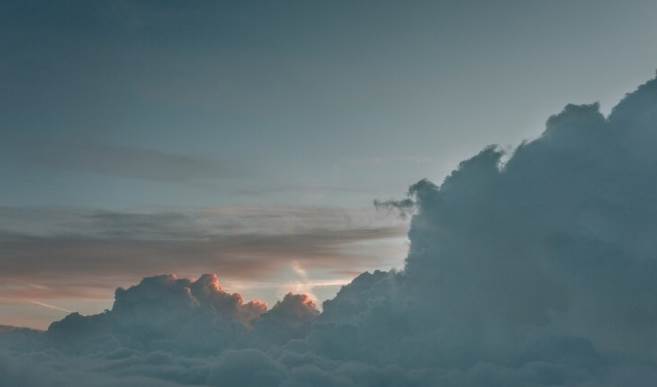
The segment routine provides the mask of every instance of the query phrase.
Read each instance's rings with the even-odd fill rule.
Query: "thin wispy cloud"
[[[52,170],[95,174],[113,177],[131,178],[165,182],[208,182],[227,179],[238,179],[253,174],[253,170],[248,167],[243,163],[235,160],[225,161],[202,157],[132,146],[105,144],[90,142],[81,142],[45,141],[36,139],[30,140],[25,139],[22,144],[27,151],[21,155],[24,162]]]
[[[62,307],[51,304],[50,304],[35,300],[30,300],[26,302],[28,302],[32,304],[57,311],[69,313],[72,313],[73,311]]]

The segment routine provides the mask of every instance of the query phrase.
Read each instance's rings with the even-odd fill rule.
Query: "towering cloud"
[[[206,275],[195,281],[166,276],[146,278],[137,287],[117,291],[114,307],[104,314],[86,317],[74,314],[52,325],[47,333],[8,332],[0,336],[8,355],[0,360],[0,369],[15,385],[45,385],[39,377],[49,375],[45,380],[61,380],[63,385],[90,385],[81,380],[129,384],[315,386],[652,386],[657,382],[657,109],[657,78],[625,97],[606,118],[596,105],[570,105],[548,120],[545,132],[536,140],[523,143],[508,155],[494,146],[465,161],[439,185],[424,180],[412,186],[404,201],[383,203],[413,212],[409,237],[412,244],[403,271],[364,273],[324,304],[321,315],[306,296],[289,294],[271,309],[222,290],[215,276]],[[74,373],[60,370],[73,362],[79,365]],[[36,369],[27,369],[27,361],[34,361]]]

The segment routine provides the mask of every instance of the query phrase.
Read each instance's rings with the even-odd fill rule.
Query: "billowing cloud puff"
[[[48,336],[57,341],[69,344],[77,339],[92,339],[97,342],[102,336],[104,345],[120,345],[132,348],[162,349],[173,350],[183,348],[187,351],[202,351],[211,352],[218,348],[224,349],[229,347],[242,346],[253,321],[267,310],[267,306],[259,301],[244,302],[239,294],[226,292],[221,288],[217,275],[205,274],[195,281],[180,279],[172,275],[163,275],[145,278],[139,284],[128,289],[117,289],[112,310],[99,315],[86,317],[75,313],[58,322],[53,323],[48,330]]]
[[[305,337],[312,324],[319,314],[315,305],[308,295],[287,293],[282,301],[277,302],[271,310],[261,315],[259,319],[255,322],[255,327],[259,336],[265,340],[273,341],[279,344],[283,344],[293,339],[299,339]]]
[[[424,180],[412,186],[407,200],[381,203],[413,212],[409,237],[411,244],[404,271],[364,273],[324,304],[321,315],[305,295],[288,295],[270,310],[223,291],[216,277],[208,274],[194,281],[167,276],[150,277],[131,289],[117,291],[113,310],[94,316],[72,315],[52,325],[47,333],[9,331],[0,336],[6,356],[0,359],[0,370],[22,385],[39,385],[42,374],[49,380],[68,380],[70,385],[86,385],[84,378],[100,383],[174,383],[180,385],[243,386],[440,386],[453,387],[516,386],[653,386],[657,384],[657,150],[657,80],[652,80],[624,98],[606,118],[596,105],[570,105],[548,120],[546,130],[538,139],[523,143],[509,155],[492,145],[464,162],[439,185]],[[61,371],[71,364],[78,365],[74,371]],[[24,364],[38,364],[29,371]]]

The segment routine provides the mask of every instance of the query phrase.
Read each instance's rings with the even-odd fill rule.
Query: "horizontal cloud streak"
[[[290,271],[294,261],[313,271],[317,283],[344,281],[345,276],[334,271],[363,270],[368,267],[388,265],[375,252],[357,251],[349,246],[362,242],[403,237],[405,233],[404,224],[393,217],[381,215],[369,210],[346,210],[322,208],[219,208],[194,211],[146,212],[139,213],[83,210],[11,208],[0,208],[0,241],[0,288],[5,299],[52,299],[64,297],[106,298],[117,282],[128,283],[141,277],[162,271],[189,274],[210,271],[220,272],[228,281],[247,283],[267,283],[272,288],[289,285],[291,278],[280,278],[281,271]]]
[[[24,162],[51,169],[98,174],[108,176],[133,178],[157,181],[172,182],[190,182],[194,181],[243,178],[247,170],[246,166],[234,161],[229,163],[202,157],[167,152],[158,150],[119,145],[100,144],[87,142],[73,143],[67,143],[56,141],[46,142],[39,140],[28,141],[24,140],[23,148],[28,150],[21,155]]]
[[[268,272],[284,261],[292,259],[306,261],[317,266],[335,268],[340,266],[338,261],[357,256],[340,253],[341,246],[354,242],[398,237],[404,233],[402,227],[390,227],[355,230],[314,230],[292,234],[272,235],[253,234],[209,237],[205,240],[181,240],[177,241],[126,239],[96,239],[69,237],[5,237],[0,252],[3,257],[0,267],[4,276],[22,275],[38,279],[40,275],[46,276],[57,273],[78,274],[93,274],[101,272],[110,275],[121,274],[127,271],[141,275],[156,270],[174,271],[184,265],[189,271],[210,266],[220,268],[229,275],[247,278],[256,278]]]

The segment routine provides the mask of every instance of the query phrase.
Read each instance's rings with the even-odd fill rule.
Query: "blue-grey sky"
[[[657,65],[657,4],[653,1],[528,1],[332,1],[328,2],[38,1],[4,1],[0,3],[0,154],[1,270],[6,273],[0,300],[0,322],[42,327],[69,309],[102,310],[111,300],[113,286],[130,284],[144,275],[173,271],[189,275],[218,271],[223,279],[246,294],[273,299],[293,283],[323,299],[363,269],[401,267],[406,247],[404,223],[370,211],[374,199],[398,198],[418,179],[429,178],[438,182],[463,159],[489,144],[515,145],[542,132],[546,118],[568,103],[600,102],[605,113],[627,92],[652,75]],[[65,273],[75,273],[77,283],[70,283]],[[53,306],[46,315],[41,304]]]
[[[567,102],[600,102],[606,110],[626,91],[653,73],[657,59],[655,1],[597,1],[265,2],[85,2],[10,1],[1,3],[0,122],[2,132],[0,176],[4,182],[0,201],[6,205],[135,208],[159,206],[207,206],[266,203],[363,207],[377,197],[397,196],[412,182],[426,176],[439,181],[459,160],[490,143],[513,144],[540,133],[545,118]]]

